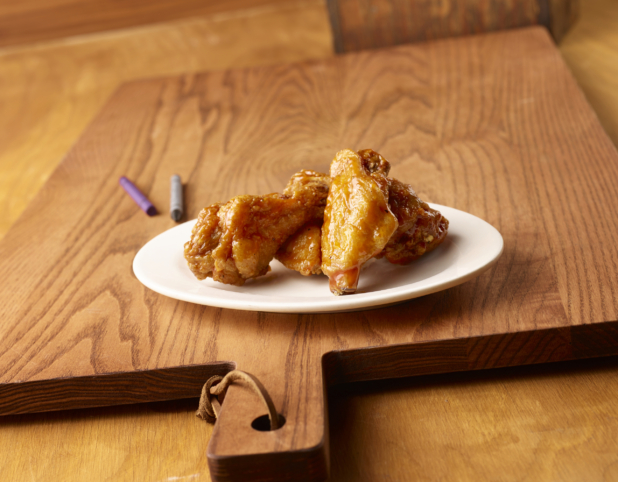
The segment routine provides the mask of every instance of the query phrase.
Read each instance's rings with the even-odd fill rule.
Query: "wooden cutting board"
[[[320,480],[328,473],[328,441],[325,390],[343,382],[576,359],[618,353],[618,251],[614,244],[617,228],[618,155],[542,27],[354,54],[326,61],[130,82],[119,89],[0,244],[0,415],[198,396],[205,379],[238,368],[254,374],[264,383],[286,423],[279,431],[256,432],[250,423],[265,412],[250,392],[241,385],[230,388],[208,450],[214,480]],[[187,220],[196,216],[203,206],[244,193],[258,194],[282,190],[290,175],[303,167],[326,171],[336,150],[372,147],[392,161],[392,175],[413,185],[424,199],[470,212],[494,225],[504,236],[505,250],[498,264],[478,278],[460,286],[396,306],[353,313],[308,315],[243,312],[194,305],[166,298],[143,287],[132,274],[132,258],[149,239],[175,225],[168,216],[169,176],[178,172],[186,183]],[[163,214],[147,218],[117,185],[121,174],[133,179]]]

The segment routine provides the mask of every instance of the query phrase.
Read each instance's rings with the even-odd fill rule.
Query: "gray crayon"
[[[179,222],[182,217],[183,213],[183,190],[181,181],[180,176],[174,174],[171,178],[171,190],[170,213],[171,217],[175,222]]]

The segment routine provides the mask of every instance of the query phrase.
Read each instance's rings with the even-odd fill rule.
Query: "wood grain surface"
[[[0,235],[5,234],[111,95],[122,83],[132,79],[199,71],[273,64],[328,57],[332,56],[331,37],[327,14],[321,0],[291,1],[274,8],[237,12],[227,18],[208,16],[130,30],[52,42],[27,48],[0,49],[0,103],[3,108],[0,124]]]
[[[618,428],[616,358],[594,360],[387,381],[362,383],[330,391],[331,481],[409,480],[412,473],[415,479],[436,481],[456,472],[459,480],[575,480],[608,481],[617,479]],[[299,21],[291,28],[289,16],[267,12],[247,17],[239,16],[220,23],[221,42],[213,46],[199,30],[186,27],[204,20],[196,19],[110,35],[95,35],[68,42],[51,44],[45,49],[29,47],[9,54],[14,67],[9,71],[3,63],[3,80],[11,72],[12,93],[1,98],[5,113],[2,133],[11,126],[12,149],[11,162],[1,163],[7,151],[0,152],[0,182],[19,169],[29,174],[0,189],[0,236],[34,196],[62,156],[60,144],[70,145],[101,103],[99,88],[108,93],[109,84],[134,76],[149,76],[152,68],[208,68],[210,59],[221,68],[256,57],[267,62],[280,55],[309,55],[312,50],[330,56],[329,29],[325,14],[309,27]],[[197,399],[0,417],[0,476],[5,480],[73,481],[210,480],[205,456],[213,426],[198,421],[194,415]],[[611,0],[583,1],[579,22],[558,47],[614,144],[618,142],[618,101],[614,71],[618,62],[617,29],[618,11]],[[272,37],[290,42],[262,48],[252,36],[243,36],[243,29],[253,32],[263,21]],[[29,68],[46,54],[55,56],[57,62],[80,51],[80,62],[63,63],[62,70]],[[22,106],[41,104],[40,114],[22,122],[22,112],[16,108],[6,109],[21,102]],[[174,46],[184,37],[195,49],[175,49],[172,57],[164,45]],[[302,2],[296,12],[311,17],[311,2]],[[128,57],[134,62],[106,62]],[[157,44],[161,54],[146,48]],[[311,30],[315,35],[296,36]],[[224,36],[230,30],[236,37]]]
[[[19,260],[20,271],[6,270],[21,288],[7,314],[20,319],[4,339],[5,383],[44,380],[60,373],[76,376],[166,367],[233,359],[265,381],[289,422],[280,432],[250,436],[244,453],[267,452],[277,447],[289,464],[296,464],[294,449],[313,447],[315,466],[305,466],[306,476],[320,476],[325,469],[323,398],[319,357],[330,350],[497,335],[497,345],[489,345],[489,360],[505,364],[514,357],[505,347],[517,345],[542,328],[558,330],[565,342],[540,357],[538,351],[522,352],[517,364],[573,357],[570,325],[596,324],[613,336],[613,324],[598,325],[614,313],[614,301],[606,295],[615,281],[598,259],[572,259],[567,252],[582,243],[611,261],[613,248],[597,244],[587,232],[565,246],[565,211],[577,222],[575,199],[563,196],[561,189],[579,189],[577,177],[594,175],[588,162],[592,142],[599,160],[617,156],[544,32],[530,31],[353,56],[334,62],[185,77],[129,84],[114,97],[1,245],[10,260],[2,269]],[[333,144],[370,142],[392,159],[402,179],[414,175],[430,200],[450,204],[485,217],[502,231],[509,247],[496,269],[473,283],[396,308],[339,316],[254,315],[189,306],[160,298],[135,285],[130,273],[109,268],[116,263],[129,265],[132,254],[148,238],[172,222],[161,217],[147,222],[129,201],[114,189],[118,172],[134,177],[156,203],[164,203],[170,168],[184,167],[196,186],[188,201],[193,214],[212,197],[276,189],[309,155],[319,160],[309,167],[327,166]],[[242,389],[232,389],[209,449],[215,472],[222,480],[230,468],[223,460],[238,449],[238,435],[249,429],[241,419],[226,415],[241,410],[250,421],[254,415]],[[59,206],[74,206],[74,220],[53,226],[55,237],[73,240],[64,251],[58,242],[42,256],[18,257],[37,218],[48,224]],[[250,152],[258,154],[235,183],[225,182],[227,169]],[[45,271],[46,263],[51,271],[29,292],[19,278]],[[293,367],[300,367],[304,377],[289,377],[284,387],[274,382]],[[540,121],[549,110],[561,120],[545,127]],[[546,144],[568,142],[572,151],[551,151]],[[250,465],[235,464],[234,469],[254,469],[265,457],[252,457]],[[282,132],[267,129],[283,117],[289,127]],[[211,179],[214,171],[223,181],[218,187],[195,181]],[[267,145],[275,141],[288,155],[272,154]],[[492,90],[516,79],[508,95]],[[564,199],[562,206],[542,204],[547,196]],[[235,129],[238,112],[243,112],[243,137]],[[540,231],[531,214],[541,217],[550,228]],[[252,338],[263,338],[268,332],[267,343],[257,350]],[[601,337],[608,354],[616,340]],[[505,51],[514,52],[504,63],[495,62]],[[395,119],[400,130],[394,135],[387,125]],[[353,75],[358,69],[375,73],[359,78]],[[603,192],[585,192],[596,203]],[[546,173],[563,175],[559,186]],[[62,185],[90,186],[79,190],[62,189]],[[111,347],[115,357],[96,357]],[[603,285],[588,272],[603,273]],[[529,71],[545,73],[531,82]],[[311,99],[312,111],[302,105],[303,99]],[[45,344],[48,357],[40,357],[40,346]],[[298,469],[282,462],[281,471]],[[558,100],[565,96],[573,100],[568,106]],[[615,173],[598,171],[608,180]],[[574,111],[579,122],[567,122]],[[394,370],[379,376],[402,375]],[[102,201],[97,191],[110,193]],[[383,68],[397,61],[398,69]],[[463,111],[466,122],[456,122]],[[36,324],[47,329],[36,334]],[[535,124],[536,131],[520,127]],[[115,143],[101,141],[111,135]]]
[[[481,0],[450,0],[438,2],[429,0],[327,0],[333,32],[335,49],[338,53],[385,47],[402,44],[456,36],[476,34],[493,31],[537,25],[542,25],[549,29],[555,39],[559,42],[577,18],[578,0],[504,0],[496,2],[489,2]]]
[[[120,2],[101,0],[23,0],[18,2],[7,0],[1,0],[0,5],[0,46],[19,45],[66,37],[169,21],[189,17],[204,15],[222,14],[272,5],[283,4],[291,0],[124,0]]]
[[[460,481],[578,480],[611,482],[617,478],[618,412],[616,408],[618,357],[573,362],[427,376],[343,385],[329,389],[331,482],[372,482],[378,480],[405,482],[410,480],[433,481],[450,479],[454,473]],[[5,480],[62,481],[210,481],[205,453],[214,427],[195,418],[196,399],[1,417],[0,473]]]
[[[425,376],[397,381],[384,381],[338,386],[331,391],[329,411],[338,415],[331,418],[331,476],[333,481],[342,482],[388,480],[404,482],[409,480],[432,481],[444,480],[479,481],[613,481],[618,477],[618,457],[616,450],[618,435],[617,411],[613,399],[618,393],[616,378],[618,358],[611,358],[454,374]]]

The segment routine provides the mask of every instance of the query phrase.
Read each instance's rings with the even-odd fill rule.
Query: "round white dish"
[[[450,222],[448,235],[444,242],[432,252],[406,266],[393,265],[383,259],[370,261],[361,272],[358,290],[354,295],[335,296],[329,292],[327,276],[306,277],[286,268],[274,259],[271,265],[272,270],[265,276],[250,280],[240,287],[222,284],[209,279],[198,281],[188,268],[183,251],[184,243],[189,240],[195,220],[177,226],[153,238],[137,253],[133,263],[133,270],[139,281],[152,290],[169,297],[193,303],[231,309],[270,312],[305,313],[333,312],[366,309],[397,303],[453,287],[476,277],[497,261],[503,250],[503,238],[493,226],[471,214],[441,205],[429,204],[439,210]]]

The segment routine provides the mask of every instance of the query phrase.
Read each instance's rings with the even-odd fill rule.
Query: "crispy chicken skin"
[[[410,186],[388,176],[391,164],[371,148],[356,152],[346,149],[337,153],[330,167],[330,175],[304,170],[293,175],[282,193],[262,196],[237,196],[225,204],[214,204],[203,209],[192,232],[191,240],[185,244],[185,257],[191,270],[198,279],[209,277],[226,284],[241,285],[247,280],[266,274],[274,256],[285,266],[306,276],[323,273],[329,277],[329,289],[336,295],[354,293],[357,288],[361,268],[371,257],[384,258],[395,264],[407,264],[437,247],[446,238],[449,222],[440,213],[421,200]]]
[[[214,204],[203,209],[199,214],[198,219],[192,231],[191,240],[184,245],[184,254],[190,269],[197,278],[201,280],[212,275],[215,262],[212,255],[212,250],[217,247],[221,233],[218,214],[222,204]]]
[[[384,256],[390,262],[394,264],[406,264],[417,259],[424,254],[436,248],[445,239],[449,224],[448,220],[442,216],[440,212],[431,208],[428,204],[421,200],[410,186],[390,177],[389,182],[389,205],[398,222],[399,226],[389,241],[379,257]]]
[[[320,200],[325,200],[318,206],[322,209],[315,210],[316,218],[322,219],[325,202],[331,183],[331,179],[329,175],[310,170],[302,170],[292,176],[283,192],[284,195],[291,196],[295,196],[298,192],[303,191],[303,192],[314,191],[314,194],[319,197]]]
[[[321,228],[323,221],[323,209],[316,211],[316,217],[312,219],[286,240],[276,253],[275,258],[281,262],[285,267],[297,271],[303,275],[321,274]],[[321,193],[326,200],[331,183],[331,176],[311,171],[302,171],[293,175],[285,189],[284,194],[293,195],[297,189],[313,189]]]
[[[185,244],[185,257],[191,270],[198,279],[209,277],[226,284],[241,285],[247,280],[266,274],[269,270],[269,264],[280,246],[293,234],[309,221],[320,218],[324,210],[328,189],[327,175],[316,173],[312,171],[301,171],[293,176],[283,194],[270,194],[262,196],[241,195],[234,198],[224,205],[216,204],[203,209],[192,232],[191,240]]]
[[[390,167],[387,161],[374,151],[366,150],[359,153],[348,149],[338,152],[331,164],[330,173],[332,181],[324,213],[324,223],[322,229],[322,270],[329,278],[330,291],[337,295],[353,293],[356,291],[361,267],[368,260],[381,253],[398,226],[397,219],[390,210],[388,204],[388,174]]]
[[[288,268],[296,271],[305,276],[321,274],[321,233],[322,219],[314,219],[304,225],[286,241],[283,244],[276,253],[275,258]]]

